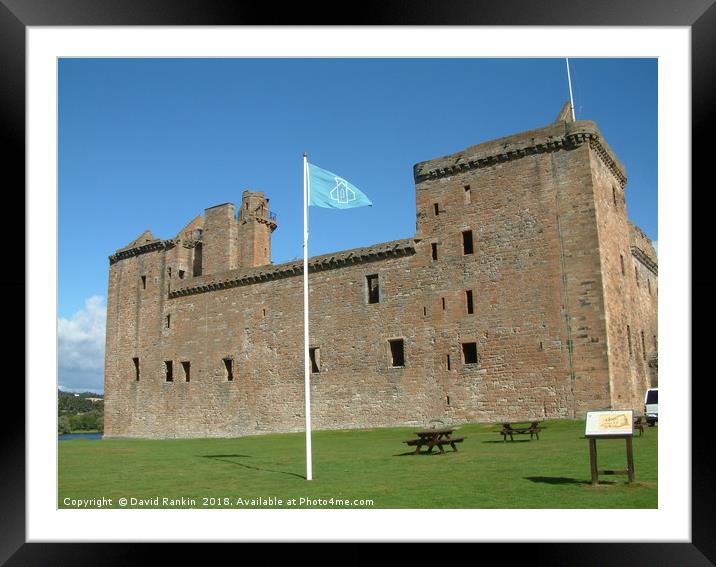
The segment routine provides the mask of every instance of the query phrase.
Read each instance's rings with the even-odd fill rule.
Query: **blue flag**
[[[372,206],[372,203],[366,195],[348,181],[329,171],[308,163],[308,168],[310,184],[310,205],[319,207],[343,209],[366,206]]]

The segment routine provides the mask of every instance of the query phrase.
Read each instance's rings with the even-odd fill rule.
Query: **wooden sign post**
[[[632,441],[633,437],[633,410],[605,410],[588,412],[586,419],[585,436],[589,441],[591,480],[592,485],[598,484],[598,475],[627,474],[629,483],[634,481],[634,470]],[[597,464],[597,448],[596,443],[597,439],[626,439],[627,470],[599,470]]]

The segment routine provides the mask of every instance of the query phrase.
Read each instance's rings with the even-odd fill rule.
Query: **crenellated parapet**
[[[646,252],[640,248],[636,246],[631,246],[631,252],[633,256],[637,259],[648,269],[656,276],[658,276],[658,266]]]
[[[235,270],[221,274],[205,276],[191,280],[182,286],[172,290],[168,298],[172,298],[253,284],[265,281],[303,275],[303,261],[300,260],[277,265]],[[308,268],[310,273],[341,268],[350,265],[366,263],[386,259],[415,254],[414,239],[404,239],[361,248],[318,256],[309,260]]]
[[[176,247],[176,240],[156,240],[146,244],[142,244],[131,248],[126,248],[119,251],[114,254],[109,256],[109,263],[112,265],[121,260],[137,256],[159,250],[167,250]]]
[[[636,225],[629,221],[629,231],[630,249],[632,254],[639,262],[656,276],[658,276],[658,258],[652,242],[646,234]]]
[[[536,154],[573,149],[587,143],[619,181],[623,189],[627,181],[625,170],[601,134],[595,123],[591,121],[576,121],[574,122],[559,122],[540,129],[534,130],[473,146],[459,153],[419,163],[414,166],[414,178],[416,183],[431,179],[438,179],[454,175],[468,170],[486,167]]]

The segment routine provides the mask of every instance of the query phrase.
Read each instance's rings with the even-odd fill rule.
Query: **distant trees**
[[[70,393],[58,391],[58,433],[63,434],[81,431],[96,431],[103,432],[104,419],[103,418],[103,400],[95,401],[87,398],[97,398],[102,396],[96,394],[87,392],[76,396],[74,393]]]
[[[66,415],[62,415],[59,417],[58,430],[58,434],[67,434],[72,432],[70,421],[70,417]]]
[[[86,397],[76,397],[72,394],[61,393],[58,397],[58,411],[62,414],[76,414],[82,412],[88,412],[94,409],[98,403],[92,401]],[[100,401],[99,405],[102,405]]]

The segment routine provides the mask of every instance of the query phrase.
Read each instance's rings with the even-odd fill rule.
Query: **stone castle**
[[[472,146],[461,152],[414,165],[417,223],[414,237],[311,258],[310,262],[312,422],[315,429],[360,428],[426,424],[434,419],[450,424],[536,418],[580,418],[587,410],[611,408],[643,410],[644,391],[657,381],[657,256],[648,238],[628,220],[624,195],[626,171],[592,121],[573,121],[567,104],[555,122],[545,127]],[[105,368],[105,437],[226,437],[304,429],[303,261],[271,264],[271,236],[278,224],[263,193],[244,191],[239,209],[229,203],[209,207],[169,240],[157,239],[148,231],[110,257]]]

